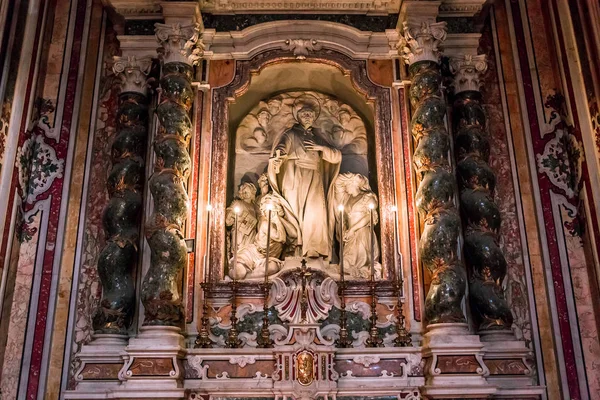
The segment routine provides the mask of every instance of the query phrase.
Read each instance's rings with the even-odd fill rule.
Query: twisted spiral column
[[[502,284],[506,275],[507,263],[503,253],[498,244],[498,237],[501,221],[500,211],[493,198],[496,182],[496,177],[489,164],[490,147],[486,123],[485,112],[481,104],[480,77],[487,69],[485,55],[471,56],[471,55],[450,58],[450,70],[455,74],[454,87],[455,96],[453,104],[453,124],[455,135],[455,150],[462,219],[465,232],[464,253],[469,275],[469,300],[471,312],[480,331],[491,330],[509,330],[513,321],[513,316],[505,299]]]
[[[185,222],[187,217],[189,206],[186,184],[191,165],[189,150],[189,144],[192,132],[192,124],[189,114],[193,102],[194,92],[191,84],[194,72],[193,65],[200,59],[202,47],[199,42],[199,28],[195,25],[182,26],[179,24],[167,25],[156,23],[155,28],[156,36],[161,45],[159,53],[163,62],[160,83],[160,101],[156,110],[160,126],[153,145],[156,156],[153,173],[148,183],[153,197],[153,213],[150,217],[146,229],[146,235],[151,252],[150,266],[144,278],[142,286],[142,302],[145,308],[144,325],[178,326],[185,320],[180,290],[182,274],[187,264],[187,249],[184,237]]]
[[[133,280],[134,271],[138,263],[138,247],[141,222],[142,200],[148,121],[147,77],[153,61],[149,58],[115,57],[113,71],[121,81],[121,89],[117,119],[117,132],[111,147],[112,168],[109,174],[107,185],[110,198],[103,214],[103,225],[106,233],[107,243],[100,253],[98,263],[98,273],[103,290],[101,304],[93,317],[93,326],[96,333],[125,334],[132,321],[135,305],[135,286]]]
[[[446,38],[446,22],[425,22],[418,24],[404,22],[402,46],[405,60],[409,65],[409,71],[412,83],[409,94],[414,111],[411,121],[411,129],[415,146],[413,158],[417,176],[416,206],[420,215],[423,228],[419,243],[419,253],[422,264],[432,273],[431,285],[425,301],[425,317],[429,325],[444,323],[464,323],[465,319],[461,304],[465,294],[466,282],[466,274],[457,254],[461,223],[455,202],[456,190],[456,183],[449,161],[450,138],[445,125],[446,106],[442,91],[438,45]]]

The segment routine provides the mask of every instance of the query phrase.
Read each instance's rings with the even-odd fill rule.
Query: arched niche
[[[210,200],[213,206],[213,217],[210,222],[210,279],[217,281],[223,278],[226,261],[225,230],[225,210],[233,195],[233,190],[239,182],[232,183],[231,168],[232,156],[235,150],[235,131],[241,120],[262,100],[278,93],[296,90],[306,90],[317,91],[339,98],[352,107],[365,123],[372,159],[369,169],[372,189],[378,194],[380,206],[381,260],[386,278],[393,275],[393,230],[394,216],[390,206],[395,205],[391,127],[391,97],[389,88],[379,86],[370,81],[367,75],[365,60],[353,60],[333,50],[324,50],[313,53],[301,61],[287,52],[272,50],[258,55],[247,61],[236,61],[234,79],[228,84],[212,91],[213,112],[212,117],[213,134],[212,147]]]
[[[367,176],[373,189],[377,192],[376,165],[374,154],[374,141],[373,106],[354,88],[350,77],[334,66],[300,61],[296,63],[288,63],[269,65],[251,76],[250,82],[245,91],[229,104],[229,116],[228,133],[230,138],[227,201],[230,202],[239,184],[243,181],[256,182],[257,178],[266,167],[273,140],[294,122],[290,108],[295,98],[306,92],[317,97],[322,106],[316,126],[325,131],[328,136],[333,136],[335,129],[348,128],[363,132],[355,134],[364,136],[364,149],[355,150],[346,145],[345,150],[341,147],[350,140],[341,141],[335,145],[343,151],[344,157],[340,173],[348,172],[357,173]],[[258,129],[263,133],[255,118],[262,108],[268,108],[267,101],[278,98],[283,102],[281,108],[271,121],[272,129],[265,129],[265,142],[250,148],[244,145],[244,141],[254,141],[253,137],[247,137],[246,129]],[[345,125],[334,115],[337,111],[330,110],[327,106],[334,102],[338,103],[339,108],[348,112],[351,120]],[[357,143],[363,138],[356,138]]]

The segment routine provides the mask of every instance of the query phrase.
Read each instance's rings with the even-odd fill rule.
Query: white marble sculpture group
[[[336,113],[336,123],[327,125],[316,124],[322,109],[320,100],[312,94],[303,92],[284,105],[281,99],[271,99],[253,115],[257,125],[241,141],[242,147],[249,150],[271,143],[266,170],[257,180],[260,192],[257,198],[257,186],[250,179],[242,180],[236,197],[226,210],[226,224],[231,230],[229,276],[236,279],[262,278],[267,267],[267,275],[272,275],[283,269],[285,256],[319,258],[331,264],[340,260],[339,245],[343,240],[345,273],[352,279],[369,279],[372,258],[378,259],[379,251],[374,234],[373,242],[374,255],[371,254],[371,221],[377,225],[377,198],[371,189],[367,178],[363,174],[351,172],[339,173],[345,154],[350,157],[366,153],[366,133],[356,140],[357,122],[348,109],[341,109],[335,100],[328,99],[323,106],[327,108],[327,116]],[[289,108],[294,119],[272,140],[268,141],[269,124],[275,114],[282,112],[285,107]],[[360,126],[364,131],[364,124],[360,120]],[[267,247],[267,235],[270,239]]]

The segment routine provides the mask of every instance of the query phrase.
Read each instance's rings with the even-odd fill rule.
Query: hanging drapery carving
[[[192,164],[188,149],[192,131],[192,125],[189,115],[194,95],[191,83],[193,76],[193,66],[199,59],[202,53],[197,25],[188,26],[156,24],[156,36],[162,46],[159,50],[163,63],[160,84],[160,101],[156,111],[160,125],[154,144],[156,157],[154,172],[149,181],[154,207],[146,229],[146,235],[151,251],[151,260],[149,269],[144,279],[142,289],[142,301],[145,308],[145,325],[179,325],[183,320],[183,309],[180,288],[181,275],[187,263],[187,249],[184,237],[184,226],[188,211],[189,201],[185,184]]]
[[[456,184],[449,162],[450,139],[445,126],[446,105],[442,93],[438,46],[446,37],[445,22],[414,24],[404,22],[404,37],[401,44],[411,77],[410,98],[414,111],[411,122],[411,130],[415,141],[414,160],[418,183],[416,197],[416,204],[420,214],[423,228],[419,245],[420,258],[423,264],[432,274],[430,287],[425,304],[426,318],[429,324],[465,322],[461,304],[465,291],[466,282],[465,273],[457,254],[460,231],[460,218],[454,201]]]
[[[510,329],[513,321],[513,317],[504,296],[502,284],[506,274],[507,264],[503,253],[498,244],[498,234],[501,222],[500,211],[493,198],[496,181],[495,174],[488,163],[490,151],[485,112],[481,104],[480,77],[487,69],[485,56],[467,56],[453,57],[450,62],[451,71],[455,74],[454,86],[455,90],[455,97],[453,105],[453,124],[455,135],[455,150],[462,217],[465,230],[464,254],[469,273],[469,296],[470,308],[479,330],[502,329]]]
[[[121,90],[117,120],[117,132],[111,147],[112,168],[107,183],[110,199],[104,211],[103,222],[108,242],[99,255],[98,271],[103,290],[103,294],[100,306],[93,318],[94,330],[98,333],[125,333],[131,322],[134,313],[135,297],[135,286],[133,280],[135,268],[138,263],[139,232],[140,228],[148,122],[147,76],[152,64],[151,58],[116,57],[113,66],[114,73],[121,78]]]

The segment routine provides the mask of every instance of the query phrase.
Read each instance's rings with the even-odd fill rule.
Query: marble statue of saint
[[[335,221],[328,215],[334,215],[329,211],[333,205],[329,200],[333,195],[332,183],[338,175],[342,156],[341,152],[332,145],[328,137],[319,129],[313,126],[320,113],[319,101],[313,96],[305,94],[296,99],[292,109],[296,122],[291,128],[284,132],[274,144],[269,161],[268,170],[269,181],[274,193],[282,198],[281,202],[284,210],[284,217],[296,228],[296,232],[288,232],[288,244],[295,249],[295,255],[327,258],[331,256]]]
[[[335,199],[336,207],[343,204],[344,231],[343,238],[341,234],[340,211],[336,212],[337,226],[337,238],[344,241],[344,260],[345,272],[353,278],[364,279],[370,279],[371,253],[370,213],[372,208],[374,226],[378,223],[377,205],[378,201],[376,195],[372,192],[367,178],[361,174],[345,173],[338,176],[335,183]],[[379,247],[376,236],[374,239],[374,249],[376,277],[380,274],[381,266],[377,261],[379,257]]]
[[[258,231],[253,242],[240,247],[237,253],[236,267],[230,269],[229,276],[236,279],[263,278],[266,266],[268,275],[272,275],[278,272],[282,268],[283,263],[280,259],[286,239],[286,227],[283,218],[284,212],[276,197],[269,195],[263,196],[259,205],[259,216]],[[269,205],[271,208],[271,222],[268,263],[267,260],[266,248],[268,232],[268,219]],[[229,263],[234,263],[232,258]]]
[[[257,214],[255,206],[255,202],[257,190],[254,184],[247,182],[241,184],[238,190],[238,198],[234,200],[226,210],[225,217],[226,226],[232,227],[231,246],[233,252],[234,238],[234,233],[235,211],[236,207],[239,209],[238,214],[237,242],[238,249],[253,242],[256,235],[256,229],[258,221]]]

